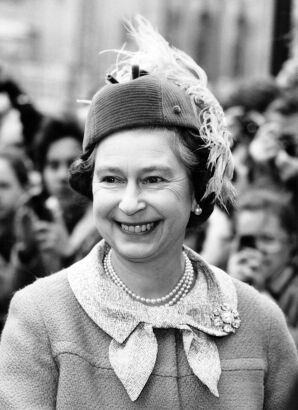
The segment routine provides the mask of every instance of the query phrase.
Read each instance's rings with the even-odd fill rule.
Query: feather
[[[203,146],[209,149],[208,167],[213,170],[213,175],[208,184],[203,198],[215,193],[216,200],[223,205],[227,202],[233,202],[235,192],[230,182],[233,174],[233,158],[230,150],[231,138],[226,126],[223,110],[216,98],[207,87],[207,76],[204,70],[186,53],[170,45],[144,17],[139,15],[135,17],[135,23],[126,22],[130,34],[135,41],[138,47],[137,51],[127,51],[124,47],[120,50],[108,50],[118,52],[116,64],[111,69],[110,73],[119,83],[131,81],[132,66],[137,65],[148,73],[163,76],[183,89],[190,100],[197,119],[199,140],[198,146]]]

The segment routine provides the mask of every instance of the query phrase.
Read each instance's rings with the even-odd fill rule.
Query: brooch
[[[238,313],[236,309],[231,309],[227,304],[223,304],[214,309],[211,316],[211,320],[214,326],[215,326],[226,333],[235,333],[236,329],[238,329],[240,326],[241,321]]]

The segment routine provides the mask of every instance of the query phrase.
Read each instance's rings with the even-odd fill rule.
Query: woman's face
[[[170,140],[175,138],[174,132],[168,130],[139,128],[115,133],[102,141],[96,151],[93,184],[93,208],[96,225],[101,235],[120,256],[126,259],[144,261],[181,252],[181,247],[184,239],[185,231],[194,202],[186,169],[174,153],[171,147]]]
[[[14,214],[15,207],[24,191],[23,187],[21,186],[15,173],[9,162],[5,158],[0,158],[0,221],[4,221],[9,218]]]
[[[57,197],[62,202],[72,200],[72,198],[76,197],[74,193],[71,189],[68,182],[69,168],[72,162],[77,158],[81,151],[81,147],[79,143],[75,138],[66,136],[52,143],[47,152],[45,165],[43,171],[43,177],[46,188],[50,195]]]

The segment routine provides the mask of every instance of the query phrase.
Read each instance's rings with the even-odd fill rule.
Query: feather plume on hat
[[[144,17],[137,15],[135,19],[135,24],[127,22],[129,32],[138,46],[138,51],[118,50],[104,50],[117,52],[118,56],[115,64],[109,72],[118,83],[124,83],[132,80],[131,75],[133,66],[138,66],[147,73],[163,76],[183,89],[190,100],[197,120],[197,128],[199,137],[198,144],[198,149],[205,148],[209,149],[208,166],[212,172],[212,176],[208,183],[203,199],[212,194],[217,202],[224,206],[228,202],[233,202],[235,195],[235,191],[230,181],[232,177],[234,168],[232,155],[230,150],[231,138],[225,124],[225,118],[222,108],[217,100],[207,87],[207,76],[204,70],[186,53],[170,45],[152,26]]]

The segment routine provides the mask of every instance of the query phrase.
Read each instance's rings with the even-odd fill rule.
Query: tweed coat
[[[218,348],[222,372],[218,383],[219,397],[215,397],[194,374],[186,359],[180,330],[175,329],[154,329],[158,345],[157,361],[147,383],[136,401],[131,400],[114,371],[109,360],[108,353],[111,337],[96,324],[80,304],[69,283],[68,275],[74,271],[83,273],[86,263],[97,263],[98,253],[96,248],[88,256],[71,267],[56,274],[38,280],[33,284],[16,293],[11,303],[8,319],[2,335],[0,347],[0,409],[59,409],[63,410],[122,409],[177,409],[231,410],[284,409],[298,368],[298,361],[295,346],[288,332],[284,316],[276,304],[247,285],[234,280],[238,298],[238,309],[242,322],[240,327],[234,335],[214,339]]]

